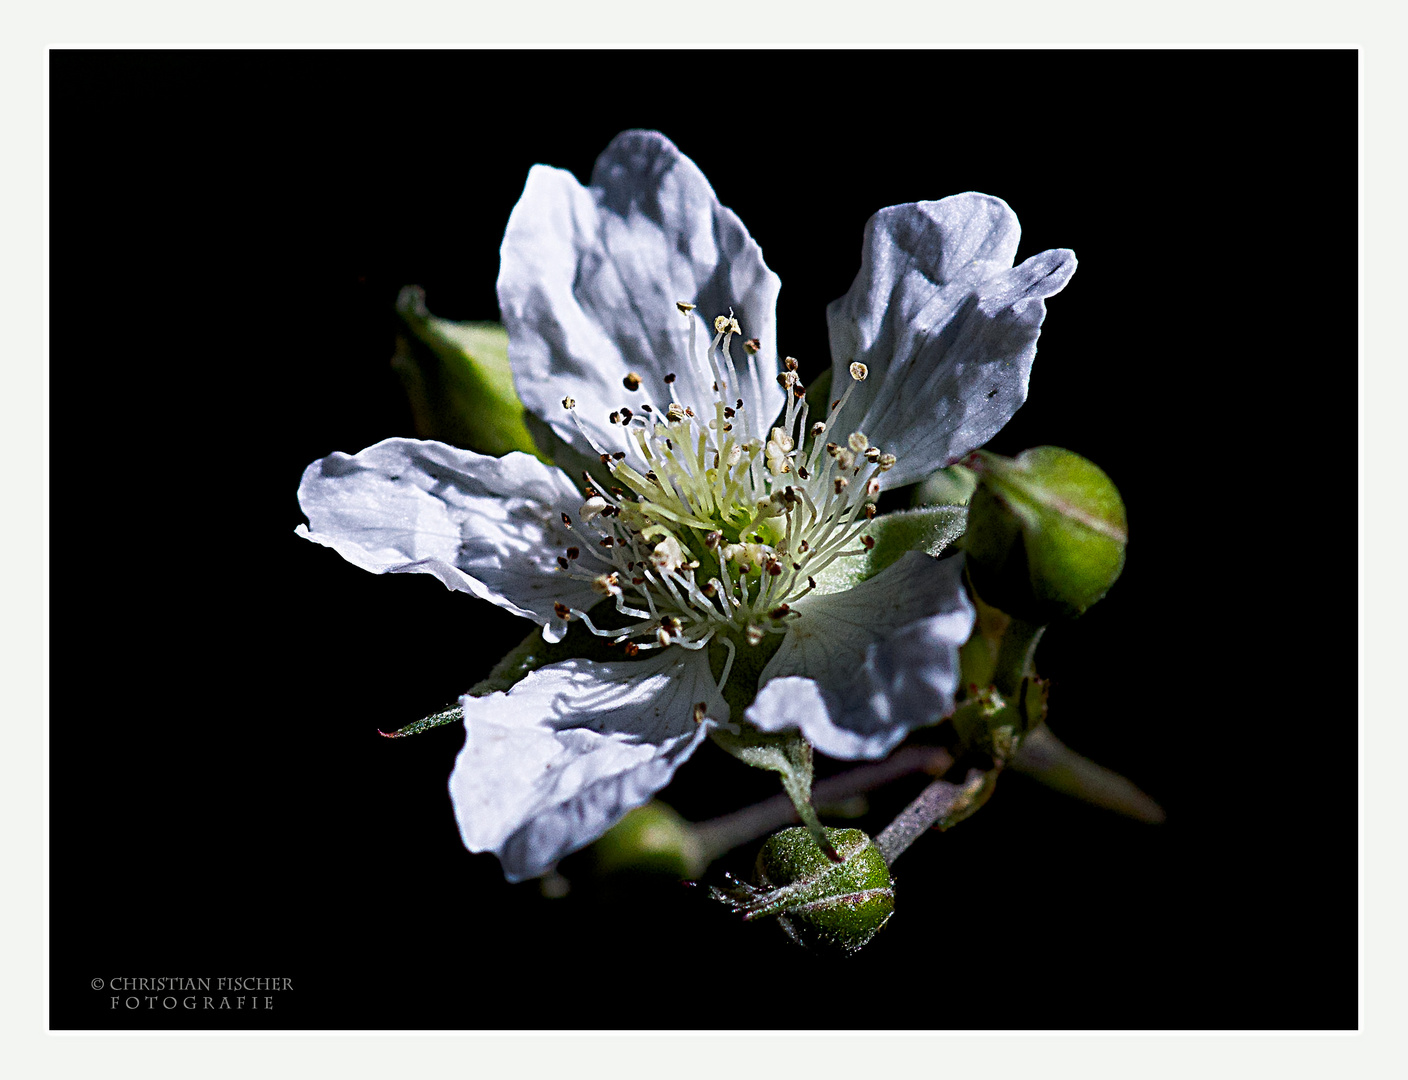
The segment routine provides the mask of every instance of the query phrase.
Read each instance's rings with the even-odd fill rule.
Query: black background
[[[1356,54],[1349,52],[1020,52],[53,53],[51,67],[54,672],[51,756],[51,1026],[58,1028],[1225,1028],[1354,1026],[1357,1008],[1353,566]],[[699,164],[782,278],[778,344],[810,374],[828,364],[824,306],[850,285],[867,216],[881,206],[976,189],[1005,197],[1024,224],[1019,259],[1056,245],[1075,249],[1081,268],[1049,308],[1028,403],[990,445],[1002,453],[1055,442],[1096,460],[1124,491],[1132,531],[1125,577],[1085,618],[1049,631],[1038,664],[1053,681],[1051,724],[1067,743],[1134,778],[1169,810],[1167,825],[1145,827],[1072,802],[1014,775],[971,822],[923,839],[897,864],[898,914],[865,953],[839,962],[796,952],[771,925],[740,926],[695,890],[664,884],[615,893],[578,876],[565,900],[503,882],[496,860],[462,849],[445,786],[463,734],[452,728],[393,743],[377,736],[455,699],[529,626],[424,576],[371,576],[295,536],[299,474],[313,458],[414,431],[390,358],[398,287],[423,284],[432,310],[449,318],[496,319],[497,246],[529,166],[545,161],[587,177],[596,154],[624,127],[658,127]],[[94,978],[288,977],[271,1013],[113,1009]],[[705,818],[773,793],[775,783],[705,746],[666,794],[687,817]],[[917,791],[918,780],[873,797],[872,832]],[[713,868],[745,870],[751,849]]]

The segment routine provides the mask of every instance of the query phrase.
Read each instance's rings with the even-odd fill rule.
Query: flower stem
[[[887,865],[891,865],[918,837],[931,828],[945,829],[967,817],[985,802],[995,782],[997,770],[986,772],[971,768],[961,786],[938,778],[929,784],[911,804],[877,837],[875,842]]]
[[[909,747],[899,751],[884,761],[856,768],[817,783],[812,790],[813,803],[824,806],[879,787],[892,781],[917,772],[941,773],[951,767],[953,760],[949,752],[939,747]],[[693,832],[703,849],[705,862],[710,862],[733,849],[800,821],[792,800],[785,794],[780,794],[749,807],[696,825]]]

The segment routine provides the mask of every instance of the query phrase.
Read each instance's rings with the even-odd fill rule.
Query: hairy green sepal
[[[847,590],[884,570],[908,551],[915,550],[937,557],[950,551],[963,535],[967,520],[966,507],[945,505],[898,511],[876,517],[864,532],[874,540],[874,546],[862,553],[836,559],[815,576],[818,593],[833,593]]]

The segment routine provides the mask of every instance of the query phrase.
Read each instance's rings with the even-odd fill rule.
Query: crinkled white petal
[[[855,388],[835,430],[865,432],[873,443],[896,455],[899,462],[884,480],[891,487],[911,482],[955,461],[996,434],[1024,402],[1047,298],[1061,290],[1077,267],[1073,251],[1047,250],[1013,268],[1020,230],[1016,216],[1000,198],[968,192],[937,201],[889,207],[876,213],[867,225],[860,270],[848,294],[830,304],[827,311],[833,361],[833,399],[850,383],[849,366],[855,360],[867,365],[870,376]]]
[[[760,677],[762,688],[745,718],[763,731],[798,729],[820,752],[839,759],[880,758],[898,745],[911,730],[934,723],[952,710],[959,677],[958,650],[970,635],[976,613],[962,588],[962,557],[939,560],[912,550],[874,577],[847,591],[806,597],[792,605],[800,614]]]
[[[471,851],[497,853],[510,882],[542,875],[561,857],[595,840],[631,809],[643,804],[669,782],[677,766],[690,756],[714,725],[728,720],[729,708],[717,692],[705,652],[671,648],[638,660],[600,663],[577,659],[537,669],[505,693],[461,698],[467,737],[450,779],[450,791],[463,841]],[[695,707],[703,702],[707,717],[695,723]]]
[[[566,626],[554,613],[554,602],[586,610],[599,600],[589,583],[568,578],[555,562],[568,546],[585,544],[562,525],[561,513],[576,516],[583,497],[560,471],[518,451],[496,459],[436,442],[394,438],[383,441],[354,455],[335,453],[310,465],[305,471],[297,495],[310,526],[298,526],[297,533],[339,552],[347,561],[375,573],[431,573],[452,590],[465,591],[544,625],[544,637],[560,640]]]
[[[673,400],[663,377],[673,372],[680,403],[697,408],[715,400],[712,372],[689,357],[689,327],[692,320],[700,358],[714,336],[713,319],[732,310],[745,339],[759,338],[761,351],[751,358],[736,336],[730,348],[741,385],[727,388],[727,398],[745,400],[743,429],[762,436],[783,405],[783,392],[776,382],[775,309],[780,283],[735,213],[722,206],[700,169],[661,134],[631,130],[618,136],[598,159],[588,188],[564,170],[535,165],[509,222],[502,248],[498,293],[517,390],[525,405],[586,454],[594,452],[561,405],[563,397],[576,399],[578,416],[604,451],[636,453],[634,445],[607,417],[624,406],[639,416],[644,402],[663,412]],[[629,392],[622,383],[629,372],[641,377],[640,389]],[[688,320],[675,305],[680,300],[698,305]]]

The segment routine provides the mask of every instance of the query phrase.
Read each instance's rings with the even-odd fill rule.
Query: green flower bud
[[[453,322],[430,315],[422,289],[408,285],[399,295],[396,307],[410,335],[401,335],[391,365],[400,375],[409,399],[418,435],[496,456],[517,450],[542,457],[526,425],[525,410],[516,392],[507,355],[507,335],[501,324]]]
[[[894,910],[893,882],[883,857],[867,834],[857,829],[827,829],[826,834],[844,861],[832,863],[805,827],[794,827],[772,835],[762,848],[757,859],[758,886],[737,885],[731,893],[714,890],[715,897],[724,900],[750,920],[775,914],[786,933],[797,943],[823,951],[853,954],[869,942],[889,920]]]
[[[706,863],[703,847],[687,821],[668,805],[657,800],[631,811],[593,845],[596,871],[605,875],[626,871],[673,876],[681,880],[697,878],[703,871]]]
[[[1007,613],[1040,625],[1059,617],[1075,618],[1104,596],[1123,568],[1127,538],[1126,512],[1117,488],[1097,465],[1071,452],[1055,447],[1037,447],[1011,460],[979,450],[964,463],[979,476],[979,485],[969,505],[968,530],[964,542],[972,584],[982,599]]]

